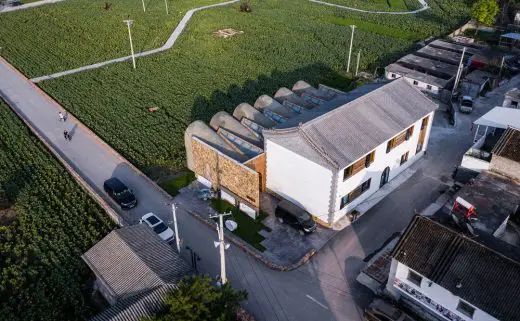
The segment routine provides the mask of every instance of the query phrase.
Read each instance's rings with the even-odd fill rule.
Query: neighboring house
[[[404,78],[411,84],[425,92],[444,101],[449,100],[451,91],[461,60],[464,66],[468,64],[472,56],[483,53],[483,48],[479,46],[470,44],[461,44],[439,39],[430,43],[412,54],[407,55],[395,62],[385,67],[385,77],[388,79]],[[464,46],[466,49],[464,57],[462,55]],[[466,72],[464,68],[463,74]]]
[[[520,108],[519,104],[520,100],[520,89],[516,88],[514,88],[506,92],[502,106],[504,107],[508,107],[517,109]]]
[[[263,131],[265,141],[267,190],[281,196],[308,211],[321,225],[330,226],[351,212],[362,202],[424,154],[427,147],[434,111],[438,106],[404,79],[399,79],[351,97],[344,96],[344,101],[339,107],[329,108],[327,103],[322,104],[316,111],[302,114]]]
[[[463,95],[468,95],[474,98],[478,97],[479,94],[483,91],[486,86],[489,86],[490,80],[493,77],[491,73],[479,70],[475,70],[467,74],[460,82],[460,90]]]
[[[492,157],[490,162],[489,169],[492,171],[508,177],[519,182],[520,182],[520,130],[509,127],[505,132],[497,143],[492,151]]]
[[[96,287],[112,307],[93,319],[96,320],[139,320],[144,316],[152,316],[161,306],[159,297],[170,289],[174,289],[176,284],[190,271],[189,265],[165,242],[150,228],[142,223],[134,226],[124,227],[113,231],[82,255],[83,259],[96,276]],[[122,315],[126,315],[123,319]]]
[[[493,150],[496,145],[508,127],[514,128],[520,128],[520,110],[503,107],[495,107],[472,123],[477,126],[475,132],[474,143],[463,156],[461,163],[461,167],[478,172],[489,169],[492,158]]]
[[[386,289],[393,297],[428,320],[477,321],[520,321],[520,307],[517,303],[520,296],[520,256],[519,249],[482,232],[479,236],[466,235],[454,224],[447,221],[441,223],[422,216],[415,216],[409,225],[392,253],[392,261]]]

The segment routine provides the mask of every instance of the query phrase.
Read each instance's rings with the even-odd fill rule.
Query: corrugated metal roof
[[[436,109],[437,105],[403,79],[398,79],[365,94],[356,99],[304,123],[295,127],[279,129],[265,130],[264,137],[317,163],[322,164],[326,163],[328,168],[342,169],[378,146],[404,130],[412,124]],[[308,117],[302,113],[301,117]],[[299,121],[297,116],[294,121]]]
[[[407,266],[471,304],[502,321],[515,321],[520,320],[520,305],[511,302],[517,302],[520,295],[520,263],[474,240],[439,223],[422,216],[415,216],[391,254],[398,261]],[[504,244],[504,248],[510,245]],[[495,243],[500,241],[495,239]]]
[[[167,306],[164,303],[164,297],[167,293],[176,289],[176,285],[165,285],[141,294],[137,296],[121,301],[92,318],[91,321],[140,321],[144,318],[150,318]]]
[[[190,269],[187,263],[165,242],[150,228],[142,223],[113,231],[81,256],[98,278],[102,279],[112,294],[119,300],[168,284],[176,284]]]
[[[444,88],[451,80],[451,78],[447,79],[428,74],[420,71],[408,68],[397,63],[393,63],[385,67],[386,72],[392,72],[405,77],[439,87],[440,88]]]

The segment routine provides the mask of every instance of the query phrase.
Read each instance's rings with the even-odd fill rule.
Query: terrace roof
[[[398,60],[401,64],[405,66],[410,65],[418,69],[422,69],[432,74],[437,75],[441,74],[447,77],[453,77],[456,75],[458,67],[457,65],[445,63],[434,59],[425,58],[414,54],[410,54],[405,56]]]
[[[460,61],[462,55],[459,53],[447,50],[437,48],[429,46],[425,46],[417,51],[415,55],[420,55],[449,63],[459,65]],[[465,55],[464,60],[463,58],[463,63],[466,63],[469,59],[471,55]]]
[[[505,129],[510,126],[516,128],[520,128],[520,109],[516,109],[504,107],[495,107],[479,118],[474,122],[475,125],[488,126],[497,128],[501,128]]]
[[[466,47],[466,53],[468,53],[472,55],[479,54],[483,54],[484,50],[484,48],[479,49],[467,44],[464,44],[464,45],[451,42],[439,39],[437,39],[429,44],[429,46],[446,50],[454,51],[460,53],[462,53],[464,47]]]

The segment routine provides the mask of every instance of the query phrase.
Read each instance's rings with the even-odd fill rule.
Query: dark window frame
[[[426,88],[428,89],[426,90],[432,90],[432,85],[427,84]]]
[[[409,269],[408,271],[407,280],[416,285],[420,287],[422,282],[423,277],[417,273]]]
[[[413,85],[417,86],[419,83],[417,80],[413,80]]]
[[[395,136],[387,142],[386,154],[387,153],[388,153],[406,141],[410,139],[413,134],[415,125],[412,125],[404,131]]]
[[[402,155],[400,161],[400,165],[402,165],[408,161],[409,157],[409,151],[408,151]]]
[[[375,150],[373,150],[373,151],[358,160],[343,170],[343,180],[344,181],[356,174],[369,167],[375,160]]]
[[[365,181],[350,192],[341,198],[340,210],[341,209],[343,209],[346,205],[350,203],[359,197],[365,192],[370,189],[371,183],[371,178],[369,178],[369,179]]]
[[[471,305],[461,300],[460,299],[456,309],[463,314],[468,317],[473,318],[474,313],[476,309]]]

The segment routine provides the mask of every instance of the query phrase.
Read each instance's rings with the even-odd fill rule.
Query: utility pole
[[[502,57],[500,68],[499,75],[498,79],[499,78],[500,80],[502,72],[505,59],[505,56]]]
[[[355,76],[359,75],[358,74],[358,70],[359,68],[360,58],[361,50],[359,50],[357,56],[357,60],[356,69]]]
[[[168,0],[165,0],[166,12],[167,16],[169,13]]]
[[[131,26],[133,22],[133,20],[124,20],[124,22],[126,22],[128,29],[130,45],[132,58],[133,68],[136,69],[136,65],[134,51],[133,44],[132,40],[131,31],[130,25]],[[144,6],[144,1],[143,4]]]
[[[231,212],[227,213],[221,213],[214,215],[210,216],[210,218],[214,218],[218,216],[219,218],[219,224],[217,227],[217,231],[219,239],[219,242],[215,241],[214,243],[215,247],[220,247],[220,253],[221,273],[221,283],[222,285],[226,283],[227,283],[226,271],[225,260],[225,250],[229,248],[230,244],[225,244],[224,239],[224,229],[223,218],[224,216],[228,216],[232,214]]]
[[[145,1],[146,0],[142,0],[143,11],[146,12]]]
[[[176,211],[176,207],[174,202],[171,203],[172,211],[174,226],[174,230],[176,242],[177,249],[179,254],[180,254],[180,241],[179,237],[177,220]]]
[[[459,81],[463,70],[463,61],[466,49],[466,47],[463,47],[463,51],[461,57],[455,80],[454,85],[452,92],[452,97],[455,92],[458,86]]]
[[[355,25],[352,25],[350,26],[352,30],[350,42],[350,46],[349,50],[347,66],[347,73],[349,72],[351,56],[352,48],[353,43],[354,31],[356,27]]]

